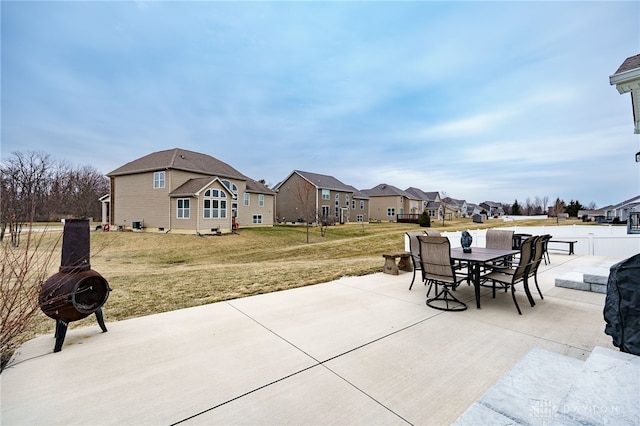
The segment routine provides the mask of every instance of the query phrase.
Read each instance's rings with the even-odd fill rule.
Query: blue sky
[[[264,179],[273,186],[295,169],[331,175],[362,190],[384,182],[403,189],[413,186],[477,203],[487,200],[509,202],[545,197],[608,205],[640,194],[640,165],[634,162],[640,139],[634,135],[630,95],[620,95],[608,80],[625,58],[640,53],[640,2],[65,2],[1,2],[1,151],[3,158],[18,150],[40,150],[77,165],[91,164],[105,174],[130,161],[155,151],[179,147],[212,155],[255,179]]]

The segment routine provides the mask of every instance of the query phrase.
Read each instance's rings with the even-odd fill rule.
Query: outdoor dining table
[[[511,250],[497,249],[478,247],[472,247],[472,251],[469,253],[465,253],[462,248],[451,248],[451,260],[462,262],[467,264],[474,285],[476,302],[477,308],[480,309],[480,273],[482,266],[501,259],[516,255],[520,252],[517,250]]]

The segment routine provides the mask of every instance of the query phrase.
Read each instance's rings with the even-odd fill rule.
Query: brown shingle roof
[[[246,182],[246,190],[247,192],[267,194],[274,194],[274,191],[269,188],[263,184],[259,182],[252,179],[248,179]]]
[[[211,156],[204,154],[177,148],[169,150],[161,151],[152,153],[130,162],[122,166],[107,174],[107,176],[114,176],[132,174],[158,170],[175,169],[206,174],[213,176],[217,176],[245,180],[248,178],[229,165]]]
[[[625,60],[614,74],[614,75],[618,74],[635,69],[640,68],[640,54],[634,56],[632,56],[626,59]]]
[[[352,191],[352,187],[349,186],[340,181],[336,178],[332,176],[309,172],[297,170],[293,171],[306,179],[317,187],[323,189],[329,189],[337,191],[349,192]]]
[[[384,183],[376,186],[376,187],[361,191],[370,197],[383,196],[402,196],[411,199],[419,199],[414,195],[398,188],[392,185],[384,184]]]
[[[195,194],[216,179],[212,177],[205,177],[201,178],[197,178],[189,179],[188,181],[181,185],[169,194],[170,197],[190,197],[195,196]]]

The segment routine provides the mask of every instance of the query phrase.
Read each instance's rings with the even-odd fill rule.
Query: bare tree
[[[50,172],[53,164],[48,154],[36,151],[14,152],[12,157],[2,162],[0,169],[2,184],[2,205],[0,221],[0,236],[4,237],[8,225],[14,247],[19,245],[19,238],[24,222],[43,219],[43,209],[47,197]]]
[[[558,197],[555,202],[554,205],[554,213],[556,217],[557,224],[559,225],[559,218],[562,213],[564,213],[565,209],[565,203]]]
[[[441,194],[441,205],[443,210],[442,219],[443,223],[442,224],[444,227],[445,223],[445,218],[447,214],[447,210],[448,204],[446,201],[447,197],[447,193],[446,191],[442,191]]]
[[[2,200],[0,204],[0,240],[3,239],[8,228],[13,242],[17,244],[24,223],[28,221],[56,221],[65,217],[87,218],[100,216],[101,210],[100,197],[109,191],[109,180],[91,165],[74,168],[64,161],[56,162],[47,154],[33,151],[17,152],[0,163],[0,188]]]
[[[306,242],[309,243],[309,230],[311,223],[317,222],[316,199],[316,187],[306,180],[300,178],[294,185],[292,189],[292,194],[297,206],[298,214],[298,219],[302,219],[306,224]]]
[[[542,207],[543,211],[542,212],[543,214],[548,212],[548,206],[549,198],[548,196],[544,196],[542,199]]]
[[[534,215],[538,215],[542,213],[542,202],[540,197],[539,196],[535,196],[534,198],[533,205],[533,213]]]
[[[532,214],[533,206],[532,208],[532,203],[530,197],[527,197],[525,201],[524,211],[526,216],[530,216]]]
[[[67,194],[69,203],[67,209],[71,215],[77,218],[87,218],[97,216],[101,211],[99,197],[108,192],[109,188],[109,182],[107,178],[96,170],[93,166],[82,166],[71,172],[69,178],[71,191]]]

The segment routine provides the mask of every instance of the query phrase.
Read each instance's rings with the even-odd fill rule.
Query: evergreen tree
[[[420,227],[430,227],[430,217],[427,211],[426,210],[420,215],[419,219],[419,223]]]
[[[517,200],[516,198],[511,208],[511,214],[514,215],[521,215],[521,208]]]
[[[575,200],[571,200],[568,206],[565,207],[565,211],[569,216],[573,217],[577,217],[578,213],[579,210],[583,209],[583,207],[578,200],[574,201]]]

